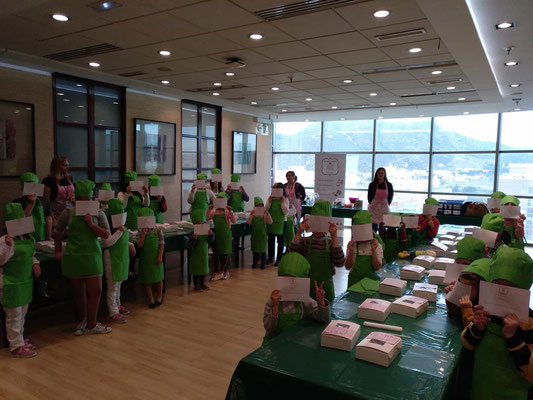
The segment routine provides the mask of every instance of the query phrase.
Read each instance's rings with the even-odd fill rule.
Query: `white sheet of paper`
[[[9,236],[13,237],[30,233],[35,231],[33,219],[30,215],[29,217],[14,219],[15,220],[6,221],[6,226],[7,232]]]
[[[255,207],[254,208],[254,216],[258,217],[262,217],[264,216],[265,208],[261,206],[262,207],[257,206]]]
[[[123,212],[125,213],[113,215],[111,216],[112,224],[113,228],[117,228],[120,226],[124,226],[126,222],[127,214],[127,212]]]
[[[227,198],[215,198],[214,201],[214,205],[215,209],[223,208],[224,210],[227,206]]]
[[[43,196],[44,192],[44,184],[41,184],[33,182],[26,182],[24,183],[23,192],[23,196],[30,195],[34,194],[40,197]]]
[[[275,198],[281,198],[283,195],[283,189],[281,188],[273,188],[271,194],[272,197]]]
[[[442,243],[437,240],[433,240],[431,243],[431,245],[440,249],[444,251],[448,251],[448,246]]]
[[[371,256],[372,254],[372,242],[368,241],[362,241],[364,242],[359,242],[357,248],[359,255],[367,255]]]
[[[491,210],[495,208],[499,208],[501,205],[501,199],[497,199],[489,198],[487,200],[487,207],[490,211]]]
[[[155,228],[155,216],[139,216],[138,215],[137,220],[138,229],[148,228],[151,229]]]
[[[418,216],[402,216],[402,221],[405,225],[405,228],[410,229],[416,229],[418,226]]]
[[[430,215],[434,216],[437,215],[438,207],[439,206],[434,205],[424,204],[423,207],[423,214],[426,215]]]
[[[517,219],[520,217],[521,211],[520,207],[518,206],[511,205],[508,205],[504,206],[500,206],[500,213],[504,218]]]
[[[208,223],[196,223],[198,224],[194,224],[194,233],[198,235],[207,235],[209,234],[210,224]]]
[[[460,306],[459,299],[466,295],[470,296],[471,290],[471,286],[460,283],[462,282],[457,281],[452,290],[446,296],[446,300],[458,306]]]
[[[157,186],[153,187],[150,187],[150,195],[153,196],[159,196],[157,195],[163,196],[164,194],[164,187],[162,186]]]
[[[309,215],[306,221],[306,222],[309,226],[311,232],[316,233],[325,233],[329,231],[329,222],[332,222],[332,218],[330,217],[323,216]]]
[[[296,208],[292,207],[290,207],[288,211],[288,216],[294,216],[298,213],[297,212]]]
[[[468,265],[455,263],[451,263],[446,265],[445,276],[443,282],[447,284],[449,284],[454,281],[457,281],[461,273],[467,266]]]
[[[206,187],[206,181],[204,180],[196,180],[195,179],[194,184],[197,190],[198,189],[205,189]]]
[[[503,318],[509,314],[516,314],[521,322],[527,322],[529,314],[529,307],[530,291],[528,290],[491,283],[484,281],[480,281],[479,304],[483,306],[486,311],[493,315]]]
[[[145,186],[144,181],[138,180],[134,181],[131,181],[129,184],[131,191],[136,191],[142,193],[143,193],[143,186]]]
[[[223,178],[222,174],[212,174],[211,177],[211,181],[214,182],[222,182]]]
[[[98,201],[88,200],[84,201],[80,200],[77,200],[75,204],[76,212],[76,216],[83,216],[87,214],[94,216],[98,215],[98,212],[100,208],[100,204]]]
[[[99,201],[107,201],[114,198],[115,196],[115,192],[112,190],[99,190],[98,195],[98,196]]]
[[[310,278],[299,278],[287,276],[279,276],[276,278],[275,287],[276,289],[280,290],[281,300],[284,301],[302,301],[304,302],[309,300],[310,284]]]
[[[231,189],[234,190],[240,190],[240,187],[243,185],[239,182],[231,182],[230,185],[231,185]]]
[[[482,240],[488,247],[493,248],[495,247],[496,240],[498,234],[495,232],[475,227],[472,233],[472,235],[474,238]]]
[[[352,225],[352,240],[359,241],[366,241],[374,239],[374,235],[371,224],[363,224],[361,225]]]
[[[385,214],[384,216],[383,214],[383,221],[385,226],[392,227],[399,227],[401,222],[401,216],[389,214]]]

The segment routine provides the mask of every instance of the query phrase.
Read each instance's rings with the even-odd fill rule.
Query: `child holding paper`
[[[483,230],[497,233],[495,243],[492,248],[492,245],[487,245],[486,253],[488,257],[492,257],[498,250],[503,247],[507,247],[506,243],[504,243],[504,235],[509,238],[507,233],[503,235],[504,218],[501,214],[497,213],[489,213],[484,216],[480,228],[482,233]],[[474,235],[476,234],[474,231]]]
[[[25,215],[27,217],[31,215],[34,223],[35,231],[30,235],[37,241],[50,240],[52,228],[52,218],[48,199],[44,197],[39,197],[34,194],[30,194],[16,199],[13,201],[21,204]],[[20,177],[20,182],[24,190],[25,183],[38,183],[38,178],[33,172],[25,172]]]
[[[501,199],[502,199],[506,196],[504,192],[498,191],[494,191],[496,192],[493,192],[490,198],[493,204],[487,203],[487,207],[491,213],[499,213],[499,208],[502,203],[501,204]]]
[[[134,171],[129,171],[124,175],[125,181],[125,186],[123,191],[118,193],[117,198],[123,202],[127,215],[126,228],[133,230],[137,230],[137,216],[141,207],[150,207],[150,197],[148,194],[148,188],[145,186],[142,187],[142,193],[138,191],[132,191],[131,186],[131,182],[137,181],[137,173]]]
[[[524,248],[524,221],[526,218],[524,214],[520,214],[519,219],[509,218],[504,218],[503,229],[509,233],[510,239],[509,247],[517,248],[523,250]],[[513,206],[518,207],[520,204],[520,200],[514,196],[508,195],[502,198],[501,204],[504,206]]]
[[[102,240],[104,268],[107,289],[106,296],[109,315],[112,322],[121,323],[127,322],[125,315],[129,314],[129,311],[121,305],[120,296],[120,291],[122,282],[128,280],[129,268],[129,255],[134,256],[136,252],[134,244],[129,242],[129,232],[123,225],[122,217],[124,213],[123,203],[118,199],[109,199],[107,208],[108,221],[111,227],[111,235],[106,239]]]
[[[206,213],[208,208],[209,204],[213,202],[215,198],[214,194],[209,188],[205,187],[201,188],[197,188],[196,184],[193,184],[189,193],[187,201],[191,206],[191,213],[197,209],[203,210],[204,214]],[[203,173],[197,173],[197,181],[205,181],[208,177]]]
[[[269,196],[265,207],[272,217],[272,224],[268,225],[267,229],[268,239],[268,257],[267,264],[274,262],[275,250],[275,243],[277,240],[277,252],[275,266],[278,266],[283,254],[284,240],[283,236],[286,223],[286,215],[288,214],[289,204],[288,200],[283,193],[283,183],[274,183],[273,188],[281,191],[279,196]]]
[[[209,272],[209,260],[208,247],[214,240],[214,233],[209,229],[206,234],[200,234],[194,232],[192,236],[189,264],[190,270],[189,272],[193,277],[194,290],[199,291],[208,290],[210,289],[209,285],[205,282],[205,277]],[[195,210],[191,215],[192,221],[195,226],[195,231],[197,226],[203,226],[208,224],[204,220],[205,215],[203,214],[202,210]]]
[[[222,172],[221,170],[217,168],[213,168],[211,171],[210,189],[215,195],[219,193],[224,191],[221,178],[222,176]],[[216,179],[213,177],[217,177]]]
[[[216,272],[213,277],[212,280],[229,279],[229,264],[231,255],[233,254],[231,224],[237,221],[236,217],[230,206],[227,205],[227,196],[225,193],[218,193],[215,201],[221,199],[226,201],[220,201],[220,206],[210,205],[207,214],[207,221],[213,220],[214,222],[216,234],[215,241],[215,253],[218,260],[221,271]]]
[[[229,197],[228,203],[231,207],[234,212],[244,212],[244,208],[245,204],[244,203],[249,201],[249,197],[242,185],[237,189],[233,189],[231,184],[229,184],[226,191]],[[231,183],[239,183],[240,181],[240,175],[236,174],[231,174]]]
[[[100,207],[104,212],[107,216],[108,204],[108,200],[102,200],[100,197],[100,193],[99,191],[99,196],[98,200],[100,203]],[[103,183],[100,188],[100,191],[103,191],[101,190],[109,191],[113,190],[110,184],[111,183]]]
[[[440,224],[437,218],[435,217],[439,204],[437,200],[433,198],[428,198],[425,200],[424,213],[419,215],[419,223],[417,229],[419,233],[419,237],[421,241],[430,242],[436,237]]]
[[[294,238],[295,234],[295,228],[297,224],[297,210],[294,205],[291,204],[288,211],[286,224],[284,232],[284,244],[287,249],[290,245],[290,244]]]
[[[352,238],[347,247],[347,254],[345,264],[345,268],[350,271],[348,278],[348,288],[350,287],[365,277],[371,276],[374,272],[380,269],[383,265],[383,244],[380,237],[372,232],[374,239],[363,241],[356,241]],[[369,211],[363,210],[356,213],[352,218],[352,225],[357,227],[366,226],[372,227],[372,216]]]
[[[515,400],[528,398],[528,390],[533,379],[533,359],[532,355],[533,345],[530,339],[533,334],[533,324],[532,311],[529,309],[529,317],[527,322],[521,322],[515,314],[507,314],[503,319],[492,315],[480,304],[474,307],[473,321],[462,331],[461,340],[465,348],[474,352],[474,361],[472,385],[472,396],[473,400],[482,399],[488,399]],[[502,248],[496,254],[490,266],[489,279],[491,283],[528,290],[533,282],[533,262],[529,256],[520,249],[510,248]]]
[[[5,320],[7,337],[12,357],[27,358],[36,356],[35,347],[29,340],[23,337],[25,318],[29,304],[32,300],[33,286],[33,277],[40,277],[40,262],[35,257],[35,240],[29,235],[13,237],[6,235],[0,238],[0,301],[6,315]],[[8,203],[4,208],[4,220],[9,221],[25,218],[25,214],[20,203]]]
[[[156,223],[163,223],[163,218],[162,213],[167,212],[167,205],[166,201],[165,196],[160,194],[154,195],[150,194],[150,207],[154,212],[156,219]],[[161,180],[159,176],[153,173],[149,178],[149,187],[152,192],[152,188],[157,188],[161,187]]]
[[[272,219],[269,213],[264,208],[262,197],[254,197],[254,210],[251,211],[247,220],[247,224],[251,225],[252,232],[251,235],[251,247],[253,254],[253,259],[252,268],[256,268],[260,258],[261,262],[261,269],[266,269],[267,235],[267,225],[272,224]],[[255,215],[256,210],[263,210],[263,216]]]
[[[263,321],[266,332],[263,341],[263,345],[287,328],[293,325],[303,318],[312,318],[321,323],[326,323],[330,321],[330,309],[329,302],[325,297],[325,293],[322,288],[323,282],[318,285],[317,281],[310,280],[316,294],[316,301],[310,298],[305,302],[284,301],[279,290],[275,289],[271,294],[270,298],[265,305]],[[300,254],[294,252],[283,255],[278,270],[278,276],[290,276],[300,278],[308,278],[311,266],[308,261]]]

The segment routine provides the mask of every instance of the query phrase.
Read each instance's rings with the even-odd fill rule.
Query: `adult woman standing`
[[[289,205],[294,205],[297,211],[298,219],[301,217],[301,203],[305,200],[306,194],[305,189],[303,185],[297,182],[297,177],[294,171],[288,171],[286,174],[287,183],[284,184],[283,187],[285,195],[289,201]]]
[[[368,211],[370,211],[372,215],[372,221],[374,230],[377,230],[378,226],[383,220],[383,215],[390,212],[389,206],[393,199],[394,193],[392,184],[388,181],[385,168],[381,167],[375,171],[374,180],[369,184],[368,191]]]
[[[45,185],[44,190],[44,196],[49,200],[51,213],[54,225],[64,209],[73,204],[75,193],[74,181],[68,172],[69,168],[69,162],[67,158],[62,156],[60,157],[56,157],[51,161],[49,175],[41,181]]]

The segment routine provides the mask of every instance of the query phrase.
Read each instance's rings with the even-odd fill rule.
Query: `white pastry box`
[[[437,238],[440,242],[445,241],[454,241],[456,236],[455,235],[445,234],[446,235],[442,235]]]
[[[353,348],[360,335],[360,325],[350,321],[338,320],[332,320],[321,335],[321,346],[326,347],[347,351],[351,351]]]
[[[357,344],[355,354],[356,359],[358,359],[373,363],[386,367],[388,367],[399,354],[402,346],[402,339],[398,336],[381,332],[372,332],[360,342]]]
[[[457,259],[457,250],[451,250],[453,251],[448,251],[446,252],[446,256],[447,258],[451,258],[455,260]]]
[[[447,265],[455,263],[455,260],[451,258],[443,257],[439,257],[434,261],[433,266],[433,268],[441,270],[445,270],[447,266]]]
[[[379,293],[386,294],[396,296],[402,296],[406,288],[407,281],[399,279],[387,278],[380,282],[379,287]]]
[[[413,295],[424,298],[430,301],[436,302],[438,287],[437,285],[425,283],[422,283],[418,282],[420,283],[415,283],[412,293]]]
[[[364,302],[360,304],[357,313],[358,318],[369,319],[382,322],[387,318],[390,313],[391,307],[391,302],[385,300],[373,298],[367,298]]]
[[[394,301],[392,305],[391,312],[413,318],[416,318],[427,310],[429,303],[427,299],[415,296],[410,295],[406,295]]]
[[[432,264],[435,260],[435,257],[433,257],[426,255],[420,255],[422,256],[418,256],[413,259],[413,264],[421,266],[427,269],[431,269]]]
[[[444,257],[447,251],[448,251],[448,247],[442,243],[437,240],[434,240],[432,241],[430,250],[434,250],[438,258],[439,257]]]
[[[444,285],[444,279],[446,272],[447,271],[443,270],[434,269],[429,271],[429,276],[428,281],[430,284],[439,285]]]
[[[400,271],[400,279],[415,280],[419,281],[423,278],[425,274],[425,268],[420,266],[414,265],[407,265],[403,267],[402,267]]]

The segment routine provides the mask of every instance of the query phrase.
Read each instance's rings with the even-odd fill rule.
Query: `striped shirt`
[[[332,267],[343,267],[345,262],[345,258],[343,250],[341,244],[335,245],[331,245],[331,239],[328,239],[329,248],[331,256],[332,263]],[[287,252],[297,252],[305,256],[308,254],[309,248],[309,242],[311,237],[307,238],[305,237],[301,238],[296,236],[290,244]],[[322,239],[313,238],[311,245],[311,251],[326,251],[326,241]]]

